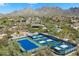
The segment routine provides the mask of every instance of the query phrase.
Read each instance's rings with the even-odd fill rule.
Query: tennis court
[[[55,39],[57,38],[51,38],[46,36],[46,35],[41,34],[37,34],[30,37],[32,38],[32,39],[39,44],[44,45],[42,46],[47,45],[56,45],[60,43],[62,42],[60,41],[57,42]]]
[[[70,52],[71,52],[76,49],[76,47],[75,49],[76,45],[69,42],[64,41],[55,37],[43,34],[42,34],[38,33],[40,34],[35,34],[31,36],[28,36],[28,38],[20,38],[18,41],[19,45],[23,51],[28,51],[33,52],[31,51],[36,51],[36,49],[37,49],[44,46],[48,46],[55,51],[55,53],[60,55],[64,55]]]
[[[39,46],[32,42],[27,39],[21,39],[23,40],[19,40],[18,42],[21,48],[25,51],[30,51],[39,47]]]
[[[77,46],[73,44],[62,40],[52,36],[48,36],[43,34],[37,34],[30,37],[36,42],[42,45],[43,47],[45,45],[50,46],[51,49],[54,49],[57,54],[63,55],[68,53],[76,49],[73,49]]]

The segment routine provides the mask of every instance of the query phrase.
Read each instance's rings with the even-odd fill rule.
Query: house
[[[72,23],[71,27],[77,30],[79,27],[79,23],[78,22],[73,24]]]
[[[36,28],[38,28],[42,26],[42,23],[40,18],[36,17],[32,19],[31,23],[31,27]]]
[[[3,33],[0,33],[0,39],[1,39],[8,34]]]
[[[16,38],[26,37],[28,34],[28,32],[24,31],[19,31],[17,32],[16,32],[11,35],[12,37],[12,39],[18,39]]]

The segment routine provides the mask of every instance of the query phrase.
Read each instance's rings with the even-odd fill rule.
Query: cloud
[[[31,7],[37,4],[38,3],[28,3],[30,7]]]
[[[3,3],[0,3],[0,6],[5,6],[7,4]]]

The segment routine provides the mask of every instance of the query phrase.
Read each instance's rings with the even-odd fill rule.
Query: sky
[[[50,7],[59,7],[63,9],[67,9],[73,7],[79,7],[79,3],[0,3],[0,13],[5,13],[3,14],[8,13],[18,10],[20,10],[26,8],[30,8],[35,9],[43,7],[47,7],[45,6]]]

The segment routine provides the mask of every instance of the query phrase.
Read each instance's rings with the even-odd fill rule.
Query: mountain
[[[24,10],[15,11],[6,15],[10,16],[38,16],[43,15],[41,13],[35,10],[31,9],[22,9]]]
[[[0,17],[3,17],[5,15],[1,13],[0,12]]]
[[[36,10],[43,13],[43,14],[52,15],[58,15],[63,14],[63,10],[61,8],[57,7],[43,7]]]
[[[79,8],[77,7],[73,8],[70,8],[71,13],[75,13],[75,14],[79,13]]]
[[[43,7],[41,7],[43,8],[33,9],[29,8],[31,9],[26,8],[21,10],[14,11],[10,13],[6,14],[6,16],[47,16],[60,15],[75,15],[73,16],[78,15],[79,15],[79,8],[78,7],[70,8],[65,10],[61,8],[57,7]],[[2,16],[2,15],[1,14],[1,16]]]
[[[36,10],[30,9],[26,9],[15,11],[6,15],[10,16],[47,16],[58,15],[63,14],[62,10],[63,11],[61,8],[57,7],[41,7],[43,8],[34,9]]]
[[[65,10],[64,14],[70,15],[79,16],[79,7],[75,7],[73,8],[72,6],[72,8]]]

